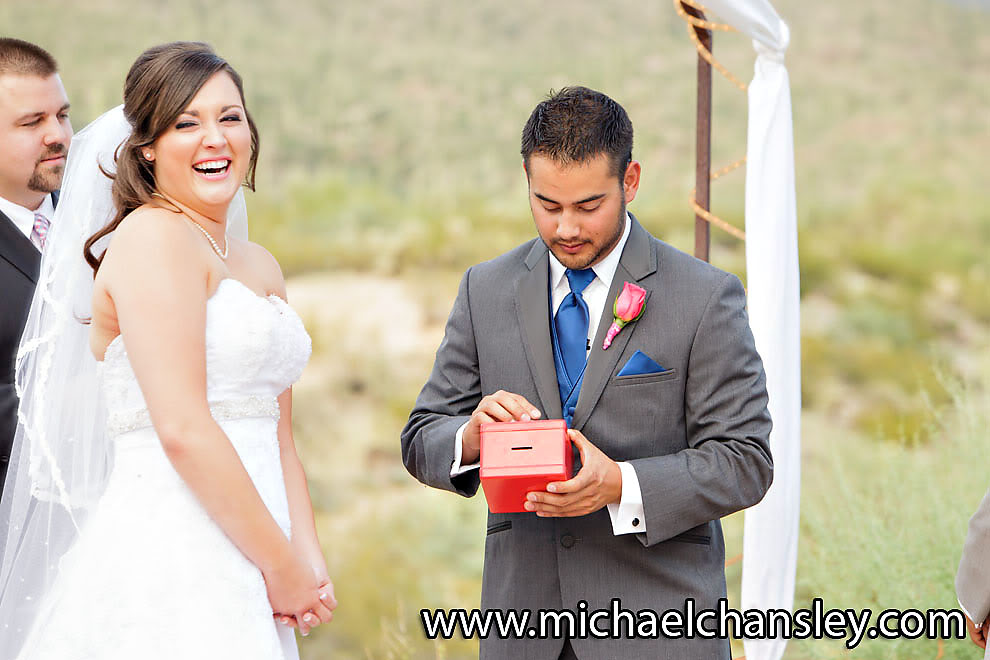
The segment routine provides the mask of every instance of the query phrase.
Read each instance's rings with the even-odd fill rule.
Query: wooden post
[[[712,85],[712,75],[711,66],[699,53],[697,72],[697,111],[696,134],[696,199],[699,205],[706,210],[710,210],[711,133]],[[695,256],[707,262],[710,258],[710,224],[700,216],[695,215]],[[702,44],[711,52],[713,47],[713,38],[712,31],[698,27],[692,27]],[[681,5],[688,14],[704,20],[705,16],[702,12],[682,2]]]

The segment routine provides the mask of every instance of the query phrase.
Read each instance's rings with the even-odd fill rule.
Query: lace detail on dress
[[[277,421],[279,416],[279,409],[277,398],[252,396],[239,399],[234,399],[209,403],[209,407],[214,420],[219,421],[242,418],[271,417]],[[109,415],[107,426],[108,437],[112,438],[125,433],[152,426],[150,414],[147,408],[130,412],[116,411]]]

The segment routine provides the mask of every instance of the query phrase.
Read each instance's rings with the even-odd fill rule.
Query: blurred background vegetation
[[[670,2],[567,0],[451,3],[440,0],[300,0],[278,4],[260,0],[86,0],[0,0],[0,32],[38,42],[59,58],[77,130],[120,100],[125,72],[141,49],[173,38],[207,40],[240,71],[263,139],[258,193],[249,196],[253,238],[275,252],[290,279],[290,295],[314,337],[315,356],[296,392],[295,417],[323,537],[341,603],[338,618],[302,644],[304,658],[463,658],[476,654],[476,641],[428,642],[419,628],[418,609],[478,605],[485,505],[418,486],[399,461],[398,433],[432,362],[460,272],[533,236],[518,153],[519,133],[532,107],[551,89],[576,82],[602,90],[624,105],[637,128],[634,155],[644,166],[644,181],[632,210],[654,234],[687,251],[692,245],[695,52]],[[987,178],[990,36],[988,2],[907,0],[871,3],[774,1],[792,31],[787,61],[792,83],[802,279],[804,446],[803,514],[797,607],[820,595],[829,607],[955,607],[952,580],[968,516],[986,489],[990,368],[990,189]],[[746,96],[715,75],[713,162],[726,165],[745,154]],[[868,642],[849,655],[865,658],[980,658],[969,641]],[[754,54],[747,38],[719,33],[715,53],[740,79],[750,79]],[[744,175],[739,171],[714,184],[714,211],[741,227]],[[743,245],[714,229],[713,262],[745,277]],[[787,658],[830,658],[846,655],[840,642],[791,643]],[[741,515],[727,519],[728,557],[741,552]],[[738,596],[739,564],[727,569],[732,599]]]

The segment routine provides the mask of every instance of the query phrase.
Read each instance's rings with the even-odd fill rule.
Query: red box
[[[482,424],[480,430],[481,440],[480,477],[490,511],[494,513],[523,512],[527,492],[545,491],[548,483],[570,479],[573,463],[571,443],[567,435],[566,421],[555,420],[521,422],[498,422]]]

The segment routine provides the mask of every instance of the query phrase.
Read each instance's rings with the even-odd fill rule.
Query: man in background
[[[0,37],[0,290],[4,291],[0,299],[0,494],[2,492],[16,427],[17,400],[14,385],[15,358],[38,276],[41,257],[60,187],[70,141],[73,133],[68,113],[69,103],[53,57],[41,47],[18,39]]]

